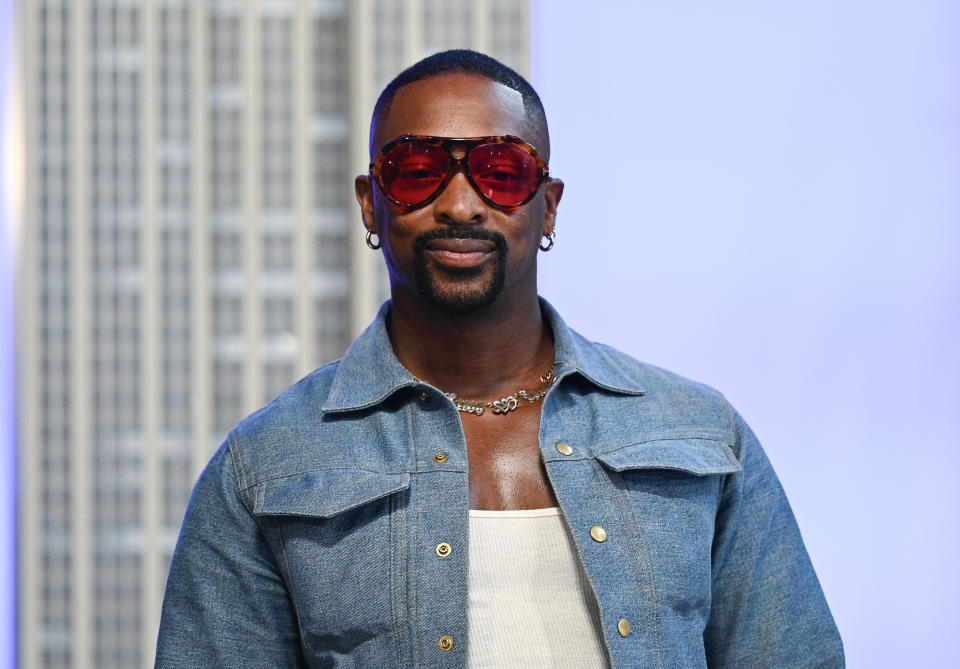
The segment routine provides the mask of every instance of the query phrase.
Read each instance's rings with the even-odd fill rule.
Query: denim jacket
[[[205,468],[191,496],[167,581],[156,660],[157,667],[466,667],[468,655],[468,465],[465,439],[457,409],[439,389],[415,379],[394,357],[385,326],[389,302],[341,359],[317,370],[236,426]],[[554,335],[556,383],[542,401],[539,445],[547,473],[598,605],[600,630],[613,668],[776,667],[843,667],[842,644],[783,491],[755,436],[719,393],[585,339],[567,327],[549,304],[541,306]],[[591,538],[594,526],[605,528],[606,541]]]

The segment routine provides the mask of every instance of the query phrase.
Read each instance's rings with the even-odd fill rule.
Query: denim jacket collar
[[[323,411],[332,412],[361,410],[380,403],[399,389],[418,384],[417,379],[396,359],[386,328],[386,319],[392,303],[388,300],[381,307],[374,321],[350,346],[340,361],[328,396],[322,407]],[[572,374],[578,374],[600,388],[629,395],[641,395],[645,392],[638,378],[619,367],[601,346],[589,341],[568,327],[553,307],[540,297],[541,310],[554,335],[555,353],[555,376],[560,379]]]

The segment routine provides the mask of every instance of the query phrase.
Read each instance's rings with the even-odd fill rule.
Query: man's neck
[[[389,326],[390,339],[397,358],[413,375],[443,390],[468,399],[487,399],[508,395],[537,381],[538,377],[551,367],[554,357],[552,331],[545,325],[536,293],[521,300],[498,300],[492,305],[471,313],[452,313],[440,310],[418,297],[394,294]]]

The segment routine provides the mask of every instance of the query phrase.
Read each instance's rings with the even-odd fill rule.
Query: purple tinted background
[[[13,80],[13,8],[10,0],[0,0],[0,547],[0,615],[0,667],[15,667],[16,647],[16,601],[15,543],[16,493],[15,371],[14,342],[15,338],[13,278],[14,274],[13,237],[13,198],[11,192],[15,176],[11,173],[16,155],[12,146]]]
[[[0,615],[0,667],[15,667],[16,639],[16,606],[15,537],[16,500],[15,363],[14,342],[15,338],[13,278],[14,274],[12,188],[15,176],[9,172],[14,165],[15,154],[12,146],[13,80],[13,8],[10,0],[0,0],[0,547]]]
[[[579,2],[533,0],[533,78],[549,114],[553,147],[551,171],[567,183],[558,219],[557,247],[541,259],[541,290],[582,333],[721,389],[755,428],[785,485],[846,646],[849,667],[956,667],[955,633],[960,623],[960,484],[960,138],[960,4],[950,0],[910,2],[694,2],[594,4],[587,13]]]

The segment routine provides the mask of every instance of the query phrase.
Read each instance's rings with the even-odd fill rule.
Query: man
[[[495,60],[467,50],[435,54],[400,74],[379,97],[371,125],[371,170],[355,182],[369,246],[381,249],[390,272],[391,300],[341,359],[318,370],[237,426],[202,474],[191,499],[168,579],[157,657],[157,666],[516,667],[842,667],[842,645],[782,489],[752,432],[719,393],[580,338],[536,292],[537,253],[551,249],[563,182],[548,176],[549,139],[540,99],[524,79]]]

